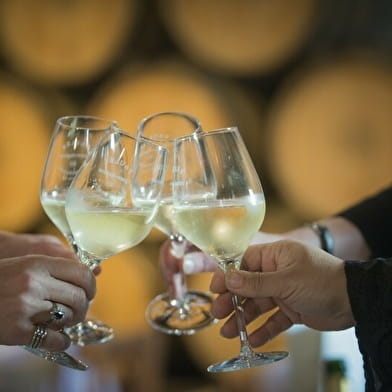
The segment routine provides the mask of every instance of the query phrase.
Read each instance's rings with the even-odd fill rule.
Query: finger
[[[90,301],[86,294],[85,290],[66,281],[61,280],[49,275],[35,274],[27,284],[29,289],[28,295],[24,295],[24,308],[29,310],[30,315],[34,315],[44,313],[44,315],[39,316],[41,321],[48,321],[40,318],[47,317],[53,302],[61,304],[71,309],[69,320],[67,318],[67,323],[76,323],[83,320],[87,311]]]
[[[73,285],[79,287],[84,290],[88,299],[90,300],[94,298],[96,291],[96,284],[94,275],[90,269],[86,266],[79,263],[74,263],[69,259],[61,258],[57,258],[45,264],[51,276],[61,281],[68,282]]]
[[[60,281],[48,281],[47,283],[48,295],[47,300],[58,303],[69,308],[71,312],[68,312],[69,318],[66,325],[72,325],[84,320],[90,302],[84,290],[78,287],[76,287],[66,282]]]
[[[35,234],[32,238],[32,242],[28,253],[38,254],[42,254],[50,256],[57,257],[70,258],[78,261],[77,257],[73,251],[69,247],[65,246],[63,242],[58,238],[52,235],[40,234]]]
[[[225,281],[227,289],[236,294],[245,297],[255,298],[266,297],[281,297],[283,292],[282,282],[286,281],[283,277],[284,272],[250,272],[241,270],[232,272],[228,271],[225,275]]]
[[[70,346],[71,342],[70,338],[62,331],[56,331],[49,329],[48,330],[48,334],[41,348],[45,349],[49,351],[64,351]]]
[[[174,257],[171,251],[171,247],[170,240],[166,240],[161,247],[159,251],[159,261],[158,261],[161,274],[166,284],[168,293],[173,299],[176,295],[176,291],[174,281],[174,275],[180,273],[182,261],[178,258]]]
[[[249,336],[249,340],[252,346],[255,347],[261,346],[281,333],[290,328],[293,324],[291,320],[280,310],[277,310],[273,315],[269,317],[265,323],[259,328],[252,332]]]
[[[276,308],[277,307],[276,303],[269,298],[265,298],[263,299],[259,299],[256,301],[252,299],[247,299],[241,304],[244,314],[246,324],[248,324],[255,320],[262,315]]]
[[[54,304],[50,301],[44,301],[43,303],[45,308],[40,312],[34,315],[31,319],[33,324],[40,325],[44,325],[51,329],[58,331],[62,329],[67,326],[72,326],[78,322],[75,318],[72,309],[64,304],[56,303],[60,312],[62,313],[62,317],[58,319],[51,313],[54,308]]]
[[[171,240],[166,240],[161,247],[159,253],[159,264],[161,271],[161,273],[166,280],[170,280],[173,274],[180,272],[181,268],[180,267],[181,261],[172,254],[171,249]]]
[[[268,299],[255,301],[251,299],[246,299],[241,303],[241,307],[243,311],[244,320],[246,325],[247,325],[256,319],[263,314],[277,307],[276,305],[272,300]],[[237,324],[236,315],[233,313],[229,320],[223,325],[220,332],[224,337],[231,338],[238,336],[238,328]]]
[[[97,276],[102,272],[102,268],[99,264],[98,266],[94,268],[92,272],[93,272],[95,276]]]
[[[183,269],[185,274],[191,274],[203,272],[213,272],[218,268],[216,263],[213,258],[204,253],[200,251],[195,252],[190,252],[185,255],[183,261]]]
[[[15,244],[12,257],[13,256],[32,254],[42,254],[55,257],[60,257],[73,258],[76,262],[77,258],[73,251],[67,246],[57,237],[53,235],[45,234],[24,234],[13,234],[11,238]]]
[[[276,242],[271,244],[257,245],[249,246],[244,255],[242,260],[241,269],[243,270],[254,271],[271,272],[277,270],[277,258],[279,257],[280,249],[279,245]]]
[[[42,341],[37,348],[44,350],[51,351],[64,351],[70,346],[71,342],[70,338],[62,331],[56,331],[46,328],[47,334],[42,340]],[[37,327],[36,325],[32,325],[28,332],[27,330],[24,345],[31,346],[33,339],[33,337]]]
[[[228,316],[233,312],[233,308],[232,297],[231,293],[227,292],[217,296],[212,303],[211,308],[211,312],[215,318],[220,319],[226,318]]]
[[[211,280],[210,287],[210,291],[214,293],[220,294],[221,293],[227,292],[227,289],[225,279],[225,273],[220,269],[218,269],[213,275]]]

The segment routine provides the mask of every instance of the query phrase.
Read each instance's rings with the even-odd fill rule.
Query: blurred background
[[[267,211],[262,230],[280,232],[334,213],[389,184],[392,179],[392,66],[392,3],[386,0],[137,0],[0,0],[0,230],[59,234],[45,216],[39,202],[40,175],[56,117],[69,114],[92,114],[117,119],[123,129],[134,132],[138,122],[149,113],[169,110],[186,111],[198,117],[206,130],[234,125],[239,127],[262,181],[267,201]],[[312,392],[325,390],[326,362],[343,361],[351,391],[363,391],[362,365],[353,331],[323,334],[299,327],[269,343],[265,349],[290,350],[290,359],[260,369],[213,376],[206,372],[206,365],[237,353],[239,343],[219,337],[219,324],[189,338],[168,337],[154,331],[145,322],[144,311],[149,301],[165,289],[157,264],[159,246],[165,238],[156,230],[141,245],[104,263],[91,313],[115,327],[117,334],[112,342],[74,352],[90,363],[90,371],[82,373],[60,368],[14,348],[1,348],[0,391],[73,391],[212,392],[217,391]],[[189,277],[188,284],[193,288],[208,289],[210,274]]]

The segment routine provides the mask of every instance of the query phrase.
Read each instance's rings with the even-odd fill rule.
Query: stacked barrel
[[[2,184],[0,196],[0,230],[57,233],[45,216],[39,204],[40,176],[55,119],[61,115],[86,113],[115,118],[126,131],[134,133],[138,122],[149,113],[168,110],[187,111],[198,117],[206,130],[233,125],[238,125],[259,173],[266,193],[267,213],[263,230],[283,231],[304,222],[335,213],[391,182],[392,153],[392,72],[389,52],[391,32],[387,16],[392,14],[392,8],[387,1],[374,2],[370,0],[353,1],[285,0],[264,1],[246,0],[71,0],[3,0],[0,4],[0,180]],[[157,269],[157,251],[164,237],[155,230],[145,243],[105,264],[93,310],[103,319],[113,321],[124,335],[149,328],[144,321],[144,309],[150,299],[164,288]],[[213,342],[219,332],[214,328],[185,343],[202,367],[219,353],[224,358],[225,343],[216,349]],[[119,301],[125,303],[131,312],[122,313],[124,309],[109,305]],[[128,288],[126,281],[132,282],[139,295]],[[201,278],[193,283],[206,285],[206,281]]]

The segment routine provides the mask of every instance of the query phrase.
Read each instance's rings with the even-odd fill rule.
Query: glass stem
[[[88,266],[91,270],[93,270],[100,264],[103,259],[99,258],[95,258],[91,256],[93,255],[87,253],[80,249],[79,248],[77,254],[79,258],[81,263]]]
[[[66,238],[69,244],[76,255],[78,255],[79,251],[76,243],[72,235],[68,235],[67,237],[66,235]]]
[[[253,351],[251,346],[249,342],[245,319],[244,314],[244,310],[241,305],[239,297],[236,295],[232,295],[232,302],[234,307],[239,335],[240,341],[240,356],[244,357],[244,358],[252,356],[254,352]],[[234,262],[227,265],[227,270],[236,270]]]
[[[181,265],[180,271],[173,276],[174,289],[175,293],[175,299],[180,302],[180,306],[183,307],[184,305],[184,301],[185,295],[187,291],[187,288],[183,271]],[[185,253],[186,246],[187,244],[184,237],[179,234],[170,234],[171,254],[178,259],[182,259]]]
[[[232,301],[234,306],[239,334],[240,340],[240,356],[247,357],[253,354],[252,348],[249,342],[245,321],[244,316],[244,311],[240,303],[238,296],[232,295]]]

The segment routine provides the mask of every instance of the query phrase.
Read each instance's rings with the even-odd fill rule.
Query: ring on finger
[[[55,302],[52,302],[52,307],[50,311],[50,321],[57,321],[62,320],[65,314],[65,313],[61,306]]]
[[[37,325],[34,332],[30,345],[31,348],[35,349],[39,349],[42,344],[43,340],[44,340],[48,333],[47,329],[43,326],[41,325]]]

